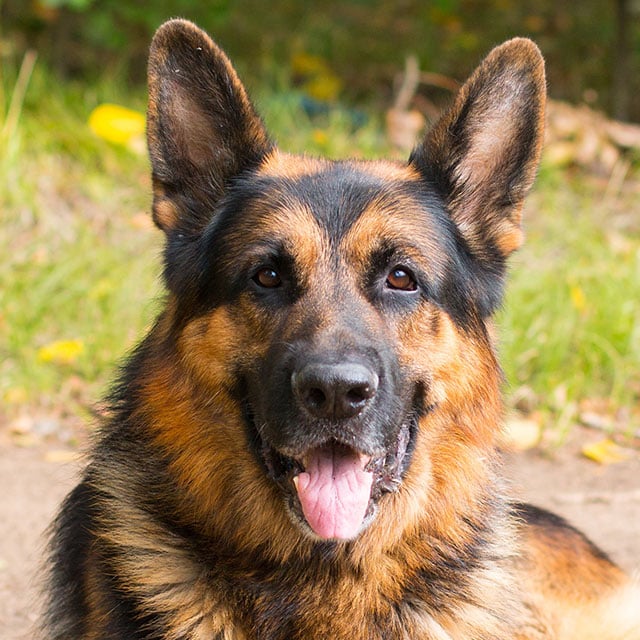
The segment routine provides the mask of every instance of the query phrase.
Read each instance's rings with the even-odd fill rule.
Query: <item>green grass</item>
[[[568,183],[564,174],[547,174],[543,171],[526,213],[527,242],[513,261],[505,308],[500,317],[503,361],[511,389],[516,390],[526,387],[534,392],[538,407],[555,415],[568,409],[574,415],[581,401],[608,398],[612,410],[624,406],[637,408],[640,397],[640,223],[637,217],[637,186],[628,194],[618,194],[616,198],[606,197],[600,183],[579,176]]]
[[[29,408],[79,416],[98,399],[113,374],[114,365],[137,340],[155,315],[162,292],[159,280],[162,234],[146,223],[151,191],[146,158],[94,138],[86,123],[90,110],[104,100],[144,109],[144,96],[125,93],[112,83],[90,87],[57,85],[37,67],[28,87],[20,85],[17,74],[0,78],[0,145],[0,211],[0,393],[0,422]],[[514,259],[505,307],[498,320],[504,366],[511,391],[528,390],[533,406],[547,414],[550,424],[560,416],[573,420],[584,399],[608,397],[614,409],[626,408],[637,413],[640,391],[640,225],[633,215],[637,193],[603,194],[604,187],[589,177],[544,170],[526,210],[527,243]],[[287,90],[261,93],[259,103],[269,129],[286,150],[339,157],[372,157],[389,155],[379,120],[371,116],[363,123],[359,114],[336,110],[313,120],[302,112],[299,95]],[[85,349],[67,362],[43,359],[41,348],[60,340],[79,341]]]
[[[101,88],[59,87],[36,69],[22,105],[19,123],[0,143],[0,209],[3,213],[0,228],[0,350],[0,400],[8,415],[23,410],[24,405],[77,411],[96,399],[116,359],[133,343],[153,315],[153,300],[159,295],[157,258],[161,244],[161,235],[139,221],[148,208],[150,188],[146,159],[95,138],[85,122],[91,109],[103,99]],[[40,349],[59,340],[80,341],[84,348],[72,362],[44,361]],[[8,112],[7,105],[15,87],[5,75],[0,106],[0,130]]]

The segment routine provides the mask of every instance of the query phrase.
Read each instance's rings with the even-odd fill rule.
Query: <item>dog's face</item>
[[[421,345],[406,339],[416,323],[433,335],[440,333],[440,308],[455,307],[457,301],[448,281],[458,266],[450,261],[448,248],[455,246],[455,233],[436,199],[420,195],[419,176],[379,167],[377,174],[354,165],[307,161],[303,172],[295,168],[294,159],[273,154],[250,179],[237,186],[204,234],[202,253],[215,259],[205,269],[214,285],[210,305],[222,304],[218,280],[229,284],[223,298],[255,353],[236,362],[234,378],[242,382],[242,398],[252,441],[266,471],[283,489],[291,512],[321,537],[352,537],[375,512],[375,503],[383,492],[395,490],[409,461],[419,417],[431,408],[429,371],[415,367],[415,352]]]
[[[174,322],[185,361],[200,385],[215,395],[221,387],[241,406],[246,438],[263,472],[277,486],[294,521],[314,536],[326,539],[352,539],[373,520],[386,493],[399,491],[412,466],[412,454],[430,416],[454,398],[480,392],[473,381],[489,365],[497,374],[484,324],[500,301],[505,259],[520,244],[520,210],[535,173],[542,135],[544,76],[540,54],[531,42],[516,39],[493,51],[462,89],[453,107],[419,145],[407,164],[338,162],[296,157],[278,151],[267,136],[228,60],[203,32],[185,21],[173,21],[158,30],[150,57],[149,143],[154,177],[154,219],[167,235],[166,280],[174,301]]]

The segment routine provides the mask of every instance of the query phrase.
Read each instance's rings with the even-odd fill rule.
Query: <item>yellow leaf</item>
[[[586,457],[600,464],[606,465],[623,461],[628,459],[629,455],[624,449],[608,438],[595,442],[584,445],[582,449],[582,454]]]
[[[63,340],[55,341],[44,346],[38,350],[38,359],[43,362],[50,362],[56,364],[73,364],[84,351],[84,344],[82,340],[77,339],[71,340]]]
[[[586,298],[583,289],[579,286],[575,285],[570,288],[570,295],[572,303],[574,307],[577,311],[581,312],[585,311],[586,307]]]
[[[97,136],[115,144],[123,146],[137,147],[136,140],[142,137],[145,130],[146,120],[144,114],[119,105],[111,104],[101,104],[90,113],[88,123],[91,129]]]

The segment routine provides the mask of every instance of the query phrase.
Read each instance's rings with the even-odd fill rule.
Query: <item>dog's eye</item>
[[[271,268],[265,267],[267,268],[262,268],[257,272],[253,278],[255,283],[264,288],[275,288],[281,285],[281,279],[277,271]]]
[[[405,291],[415,291],[417,288],[417,284],[414,276],[409,270],[401,266],[395,266],[387,276],[386,283],[387,287],[391,289]]]

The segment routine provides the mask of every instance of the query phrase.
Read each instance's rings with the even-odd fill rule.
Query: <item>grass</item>
[[[0,77],[0,209],[2,213],[0,232],[0,384],[0,424],[25,411],[44,411],[81,419],[104,390],[113,373],[114,365],[142,334],[156,312],[162,291],[159,280],[162,234],[151,226],[148,215],[151,188],[146,157],[96,139],[86,124],[89,111],[100,102],[118,102],[142,110],[145,96],[125,93],[112,83],[90,87],[57,85],[36,65],[33,76],[13,74]],[[584,402],[605,397],[612,411],[626,410],[636,417],[640,394],[640,228],[628,215],[637,197],[637,183],[630,179],[621,192],[603,196],[604,186],[589,177],[544,169],[527,208],[527,244],[514,260],[505,308],[498,319],[504,365],[511,392],[528,398],[527,410],[542,411],[550,424],[560,418],[571,424]],[[303,113],[299,96],[290,90],[262,93],[259,102],[270,130],[286,149],[339,157],[371,157],[389,154],[379,121],[341,109],[313,119]]]
[[[561,412],[573,419],[583,405],[599,401],[600,407],[607,403],[612,414],[624,407],[637,413],[640,396],[640,227],[637,217],[637,183],[630,183],[626,192],[607,197],[600,181],[578,176],[568,183],[564,174],[550,174],[543,171],[529,206],[527,216],[528,238],[524,248],[514,259],[505,307],[500,317],[503,360],[511,389],[532,391],[536,407],[546,411],[554,421]]]
[[[65,406],[63,412],[81,412],[97,397],[117,357],[134,342],[153,315],[153,299],[159,295],[157,258],[161,239],[148,222],[147,210],[150,188],[145,158],[95,139],[85,122],[90,109],[103,99],[101,88],[56,87],[48,76],[36,70],[22,105],[20,118],[10,137],[3,139],[0,154],[0,208],[3,212],[0,228],[0,254],[5,258],[0,266],[0,398],[9,416],[29,405],[47,410]],[[73,358],[63,352],[43,358],[43,348],[61,341],[73,341],[80,346]],[[9,114],[6,106],[12,97],[10,79],[4,78],[4,105],[0,104],[0,127]]]

